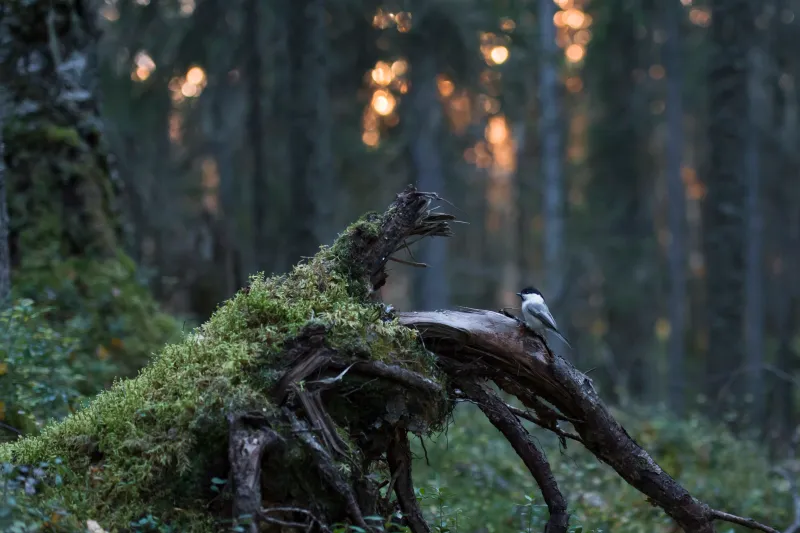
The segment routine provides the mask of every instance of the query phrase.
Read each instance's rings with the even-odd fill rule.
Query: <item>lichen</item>
[[[147,512],[185,531],[213,531],[211,478],[217,476],[226,477],[228,415],[246,411],[275,412],[269,392],[288,361],[282,360],[285,343],[311,324],[324,325],[327,345],[344,357],[377,359],[420,372],[433,379],[439,379],[433,361],[415,332],[384,313],[383,305],[368,301],[364,278],[354,270],[354,248],[364,237],[377,239],[378,215],[371,215],[349,227],[332,247],[323,247],[315,257],[296,266],[288,275],[268,278],[261,274],[251,277],[251,284],[217,309],[208,322],[186,336],[182,342],[167,346],[136,378],[118,381],[84,408],[60,422],[47,426],[40,435],[0,447],[0,456],[24,465],[61,458],[65,471],[62,486],[48,488],[43,497],[56,498],[76,517],[97,519],[105,529],[123,528]],[[408,413],[410,428],[422,432],[441,427],[450,407],[444,398],[414,397],[398,385],[363,382],[352,386],[371,399],[368,405],[337,401],[330,404],[330,412],[352,449],[356,432],[373,431],[383,423],[389,425]],[[300,455],[296,468],[309,468]],[[348,464],[342,463],[342,472],[348,472]]]

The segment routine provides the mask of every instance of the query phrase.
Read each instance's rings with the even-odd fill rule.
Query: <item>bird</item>
[[[541,335],[547,330],[552,331],[571,348],[571,345],[558,329],[557,324],[550,311],[540,291],[534,287],[529,286],[516,293],[522,300],[521,309],[524,321],[524,325],[535,332]]]

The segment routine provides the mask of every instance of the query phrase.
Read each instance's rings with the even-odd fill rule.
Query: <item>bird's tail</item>
[[[570,348],[571,348],[571,344],[569,342],[558,330],[553,328],[553,329],[550,330],[552,331]]]

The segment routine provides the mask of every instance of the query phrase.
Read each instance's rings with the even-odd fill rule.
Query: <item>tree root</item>
[[[284,408],[283,413],[291,423],[291,427],[310,454],[322,478],[332,491],[343,498],[349,515],[355,524],[364,529],[368,528],[352,488],[344,479],[334,464],[333,460],[327,450],[323,447],[309,430],[308,425],[297,418],[291,410]]]
[[[430,528],[424,518],[415,495],[411,473],[411,456],[410,447],[406,431],[397,429],[387,452],[387,458],[392,476],[389,489],[393,487],[401,510],[407,520],[412,533],[430,533]]]
[[[473,399],[481,410],[495,427],[499,430],[509,442],[517,454],[521,458],[539,486],[544,499],[550,513],[550,517],[545,527],[545,533],[566,533],[568,526],[569,517],[566,501],[559,489],[549,464],[544,455],[536,446],[532,438],[506,404],[477,381],[463,378],[457,381],[458,385],[469,398]]]
[[[233,514],[234,520],[238,521],[245,517],[249,517],[249,523],[248,530],[252,533],[258,533],[258,527],[256,518],[262,508],[261,481],[261,465],[264,454],[269,450],[279,447],[285,444],[279,434],[266,426],[263,419],[258,418],[252,419],[245,416],[229,416],[229,450],[230,476],[233,489]]]

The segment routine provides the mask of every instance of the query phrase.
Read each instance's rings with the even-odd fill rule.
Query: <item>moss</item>
[[[351,226],[331,248],[324,248],[310,261],[297,265],[289,275],[276,277],[253,276],[250,285],[221,306],[206,324],[186,336],[181,343],[169,345],[134,379],[118,381],[110,390],[102,393],[88,406],[59,423],[48,425],[40,435],[0,447],[0,456],[25,464],[62,458],[66,469],[63,486],[49,488],[44,497],[57,498],[69,511],[82,519],[92,517],[107,529],[122,528],[147,512],[186,531],[215,531],[207,508],[214,495],[210,490],[212,476],[226,476],[227,414],[253,410],[271,413],[270,389],[287,362],[280,359],[286,342],[312,323],[324,325],[328,345],[344,356],[389,361],[438,379],[432,359],[415,333],[384,313],[381,304],[367,302],[363,280],[352,276],[351,239],[374,232],[376,214]],[[443,424],[449,407],[444,398],[413,398],[399,386],[352,383],[352,389],[363,389],[361,400],[353,405],[345,401],[331,406],[332,415],[352,446],[358,432],[375,431],[377,419],[392,423],[407,415],[411,428],[423,433]],[[293,463],[298,471],[309,466],[302,454]],[[369,396],[369,409],[360,412]],[[348,472],[349,465],[341,463],[342,472]]]
[[[5,156],[8,169],[10,236],[13,269],[12,284],[15,298],[28,298],[51,308],[48,319],[62,333],[80,340],[80,344],[75,352],[74,365],[85,377],[81,392],[90,395],[109,385],[114,376],[132,376],[167,342],[177,338],[180,327],[176,321],[160,311],[132,261],[121,248],[119,220],[113,208],[114,187],[98,132],[93,124],[65,125],[62,115],[37,115],[35,120],[11,120],[4,124]]]

